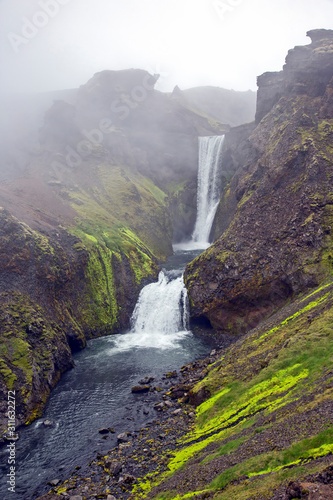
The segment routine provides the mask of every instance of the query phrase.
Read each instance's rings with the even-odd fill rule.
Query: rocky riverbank
[[[113,497],[126,499],[134,497],[132,491],[143,476],[155,475],[157,471],[161,473],[167,470],[168,459],[172,456],[172,452],[178,445],[178,440],[188,432],[193,425],[195,417],[195,407],[200,401],[198,397],[191,392],[195,384],[204,378],[207,374],[209,365],[217,361],[224,349],[213,349],[209,357],[183,366],[180,370],[167,373],[159,380],[148,376],[132,388],[132,392],[140,393],[141,403],[139,409],[147,415],[147,422],[145,427],[132,432],[127,431],[125,427],[117,430],[118,445],[106,455],[97,455],[87,467],[77,468],[67,480],[63,482],[56,478],[48,484],[53,487],[49,494],[44,495],[38,500],[52,500],[62,498],[82,497],[91,499]],[[107,441],[109,434],[116,431],[112,428],[104,428],[99,431]],[[130,419],[135,421],[135,414],[129,410]],[[228,338],[225,343],[231,343],[232,339]]]

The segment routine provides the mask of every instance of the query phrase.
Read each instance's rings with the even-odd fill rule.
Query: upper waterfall
[[[217,136],[199,137],[199,155],[198,176],[197,199],[197,215],[194,230],[192,236],[193,242],[202,243],[203,247],[209,246],[209,238],[216,211],[220,200],[220,188],[221,186],[219,172],[219,168],[221,157],[221,153],[225,135]]]

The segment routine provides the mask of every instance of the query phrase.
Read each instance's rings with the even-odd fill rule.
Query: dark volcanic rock
[[[241,333],[256,325],[291,297],[317,284],[332,268],[331,241],[332,203],[331,167],[333,159],[331,143],[333,131],[331,122],[333,95],[330,79],[333,73],[333,60],[332,31],[317,36],[321,39],[305,48],[309,53],[304,71],[304,79],[307,83],[307,88],[295,94],[300,75],[298,58],[290,53],[287,59],[288,75],[288,87],[282,84],[280,98],[245,142],[250,153],[248,159],[239,167],[223,195],[218,215],[218,226],[224,232],[213,246],[188,265],[185,274],[185,281],[189,291],[192,319],[206,317],[215,329],[231,333]],[[316,66],[318,59],[324,63],[325,71],[318,73]],[[257,100],[260,108],[260,93]],[[318,82],[317,92],[313,90]]]
[[[311,38],[311,44],[306,46],[298,46],[288,52],[286,59],[286,63],[282,72],[268,72],[258,77],[257,83],[258,87],[256,122],[257,123],[269,112],[282,96],[293,97],[297,95],[308,95],[312,97],[322,96],[327,86],[333,75],[332,64],[333,40],[333,30],[318,29],[310,31],[306,34]]]

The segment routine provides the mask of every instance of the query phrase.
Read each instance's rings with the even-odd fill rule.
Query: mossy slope
[[[332,357],[333,285],[327,285],[287,306],[263,325],[254,330],[227,350],[222,359],[210,367],[207,377],[192,390],[195,394],[204,388],[212,396],[197,408],[196,422],[191,432],[183,438],[169,462],[169,472],[143,483],[142,497],[158,499],[209,498],[228,499],[273,498],[274,491],[281,491],[291,479],[300,478],[325,467],[333,450],[332,373]],[[141,491],[139,487],[136,494],[139,499]]]
[[[69,202],[77,214],[75,222],[66,230],[60,228],[43,234],[18,221],[5,210],[1,209],[0,226],[0,242],[2,279],[0,285],[2,353],[0,379],[3,395],[13,388],[17,393],[17,423],[30,421],[39,414],[51,389],[59,378],[61,373],[73,365],[71,351],[84,348],[87,338],[118,332],[129,326],[129,319],[141,287],[157,275],[157,260],[164,258],[171,252],[171,235],[170,222],[165,205],[165,194],[149,179],[126,168],[114,167],[104,163],[95,167],[90,164],[80,172],[80,187],[74,181],[75,175],[69,177],[66,183],[56,184],[53,188],[59,197]],[[1,421],[5,424],[5,405],[3,408]]]

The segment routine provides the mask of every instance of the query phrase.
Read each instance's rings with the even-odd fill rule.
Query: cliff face
[[[270,98],[268,89],[270,80],[266,75],[258,79],[259,87],[257,113],[257,120],[262,119],[247,140],[241,142],[242,151],[247,151],[247,159],[238,169],[224,193],[219,207],[217,228],[223,231],[221,238],[187,267],[185,278],[190,296],[192,318],[205,317],[209,319],[213,327],[221,331],[240,333],[253,326],[298,293],[314,286],[332,273],[332,243],[331,232],[333,203],[331,183],[333,155],[332,143],[333,125],[333,57],[333,31],[318,30],[309,33],[313,40],[309,46],[289,52],[283,72],[273,77]],[[230,150],[234,158],[238,147]]]
[[[310,37],[312,44],[305,46],[297,46],[289,51],[282,71],[278,72],[268,72],[258,77],[257,82],[258,86],[256,120],[257,124],[269,112],[282,96],[286,96],[295,97],[299,95],[306,95],[310,97],[322,96],[325,92],[325,90],[332,77],[332,34],[331,30],[320,29],[310,31],[306,34]]]

